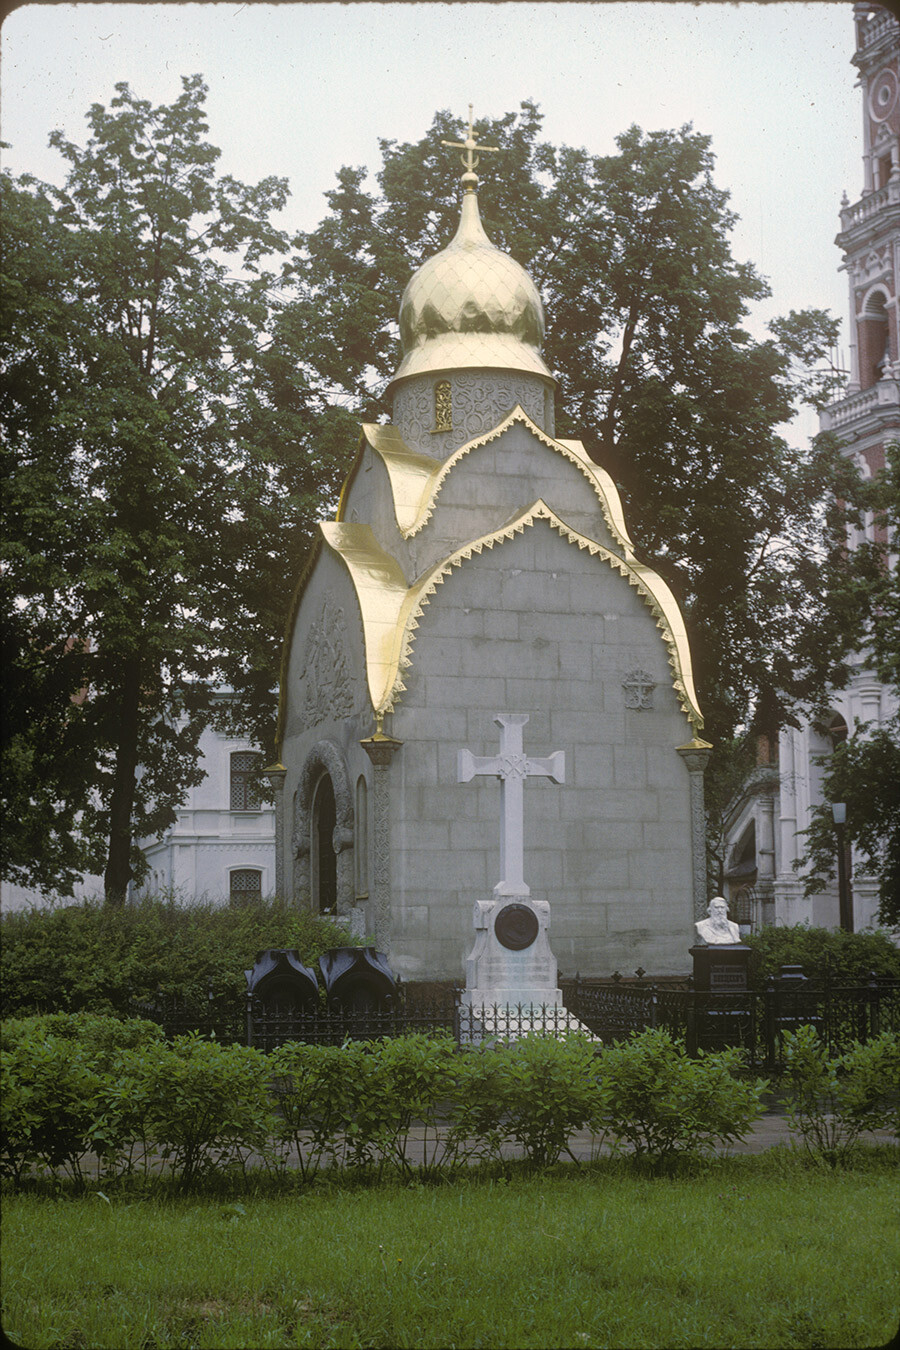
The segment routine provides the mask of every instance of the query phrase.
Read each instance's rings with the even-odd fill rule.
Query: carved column
[[[379,725],[374,735],[360,742],[373,766],[373,871],[371,887],[375,944],[377,949],[386,953],[390,952],[391,922],[390,827],[389,769],[394,755],[403,743],[383,733]]]
[[[704,791],[704,772],[710,756],[712,745],[695,737],[691,742],[676,748],[688,770],[690,778],[690,802],[694,922],[707,916],[707,885],[706,822]]]
[[[775,922],[776,841],[775,836],[775,805],[780,786],[779,772],[774,765],[766,764],[758,768],[749,781],[748,790],[757,797],[757,837],[756,841],[757,863],[757,880],[756,887],[760,911],[761,922],[770,924]]]
[[[283,901],[287,899],[284,882],[284,810],[283,791],[287,771],[284,765],[279,762],[268,767],[264,772],[272,788],[275,807],[275,893]]]

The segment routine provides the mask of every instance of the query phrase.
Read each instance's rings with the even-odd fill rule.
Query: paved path
[[[781,1112],[773,1111],[761,1116],[745,1139],[716,1147],[715,1152],[719,1157],[734,1154],[760,1154],[778,1143],[803,1149],[802,1139],[791,1132],[786,1115]],[[609,1146],[605,1146],[587,1130],[573,1132],[569,1140],[569,1150],[577,1161],[588,1161],[592,1158],[610,1152]],[[422,1163],[424,1132],[423,1127],[412,1127],[407,1153],[412,1162]],[[897,1143],[896,1137],[887,1131],[875,1131],[860,1136],[863,1143]],[[502,1147],[502,1156],[509,1158],[523,1157],[526,1150],[514,1143],[508,1143]],[[428,1158],[434,1157],[434,1131],[428,1134]],[[292,1161],[297,1159],[294,1151]]]

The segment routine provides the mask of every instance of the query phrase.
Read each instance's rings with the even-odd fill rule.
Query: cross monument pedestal
[[[545,759],[527,757],[523,750],[523,728],[529,719],[527,714],[500,714],[493,719],[501,729],[500,753],[492,757],[476,757],[467,748],[458,752],[458,782],[465,783],[482,774],[501,780],[500,878],[490,900],[476,900],[473,915],[476,941],[466,963],[466,987],[462,995],[463,1023],[460,1039],[481,1040],[492,1032],[511,1038],[530,1030],[587,1031],[564,1007],[557,982],[558,966],[549,944],[550,903],[533,900],[524,878],[524,786],[526,777],[543,776],[558,784],[565,783],[565,753],[558,750]]]

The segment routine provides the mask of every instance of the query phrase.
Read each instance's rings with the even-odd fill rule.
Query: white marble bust
[[[710,903],[708,909],[709,918],[695,922],[695,929],[700,940],[709,945],[723,944],[740,942],[741,938],[739,926],[727,918],[727,902],[722,896],[716,896]]]

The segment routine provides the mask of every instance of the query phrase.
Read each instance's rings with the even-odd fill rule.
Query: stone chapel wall
[[[525,787],[526,832],[525,879],[534,898],[551,901],[550,941],[563,975],[629,972],[640,965],[658,974],[685,972],[692,930],[691,833],[688,773],[676,750],[691,734],[672,687],[666,649],[652,615],[631,585],[607,565],[566,541],[542,520],[452,571],[423,610],[403,697],[392,719],[391,733],[404,743],[392,766],[392,964],[405,977],[460,978],[472,941],[472,902],[488,898],[499,875],[499,785],[491,780],[456,784],[456,756],[462,746],[480,755],[497,753],[497,712],[526,712],[525,752],[537,756],[566,751],[566,785],[530,778]],[[643,709],[629,680],[637,671],[650,678]]]

